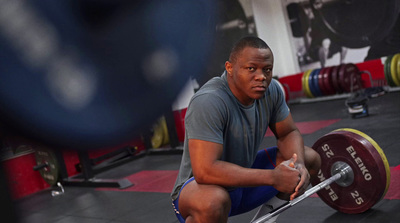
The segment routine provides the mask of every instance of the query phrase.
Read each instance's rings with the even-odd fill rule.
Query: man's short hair
[[[231,50],[230,57],[229,55],[229,60],[231,63],[235,62],[239,54],[241,53],[244,48],[249,47],[260,49],[270,49],[266,42],[265,42],[261,39],[257,37],[252,36],[248,36],[241,39],[237,42],[236,42]]]

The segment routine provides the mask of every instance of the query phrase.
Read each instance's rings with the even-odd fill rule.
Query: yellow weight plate
[[[303,71],[302,80],[302,88],[303,92],[307,95],[307,92],[305,90],[305,81],[304,81],[307,71],[305,71],[304,73]]]
[[[315,96],[311,93],[311,91],[309,85],[309,77],[311,73],[313,70],[311,69],[309,70],[308,70],[304,73],[303,78],[304,76],[304,89],[307,97],[311,98]]]
[[[400,53],[396,54],[399,55],[399,57],[397,59],[396,64],[397,68],[396,71],[397,69],[396,75],[397,73],[397,79],[400,81]]]
[[[381,198],[382,199],[385,195],[388,190],[390,184],[391,176],[390,167],[387,159],[386,156],[380,146],[370,137],[364,133],[358,130],[353,129],[349,128],[341,128],[343,129],[338,129],[333,131],[345,131],[352,132],[359,135],[364,138],[370,143],[371,143],[379,154],[382,160],[385,167],[386,175],[386,185],[385,190]]]
[[[304,73],[303,71],[302,80],[302,89],[304,94],[308,97],[307,93],[305,89],[305,81],[304,81],[307,71],[305,71]]]
[[[160,122],[159,119],[153,126],[153,135],[151,139],[151,142],[152,148],[158,148],[162,146],[164,138],[164,131],[163,127]]]
[[[398,68],[397,70],[398,65],[399,57],[400,59],[400,54],[395,54],[392,59],[390,66],[391,75],[394,83],[398,86],[400,86],[400,81],[398,73]]]
[[[169,143],[169,135],[167,126],[165,117],[163,116],[160,121],[161,127],[162,125],[163,133],[163,138],[162,145],[170,144]]]

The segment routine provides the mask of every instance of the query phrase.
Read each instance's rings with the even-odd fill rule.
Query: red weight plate
[[[324,87],[328,95],[332,95],[336,93],[336,92],[333,86],[332,81],[332,73],[333,67],[327,67],[327,68],[324,74],[323,75],[323,81]]]
[[[318,179],[313,179],[311,184],[315,185],[330,177],[333,166],[338,162],[343,162],[348,164],[353,171],[354,177],[352,183],[347,186],[341,186],[337,183],[333,183],[318,192],[319,197],[329,206],[341,212],[352,214],[361,213],[367,211],[382,199],[387,187],[387,173],[385,168],[385,164],[381,156],[377,155],[378,151],[370,141],[360,135],[353,132],[339,130],[327,134],[322,137],[313,145],[313,149],[320,154],[322,163],[321,168],[318,174]]]
[[[359,139],[358,140],[368,144],[368,143],[374,146],[375,150],[371,150],[372,153],[374,153],[374,156],[379,164],[381,159],[382,163],[383,162],[385,169],[386,183],[386,187],[384,192],[381,197],[382,200],[384,196],[388,190],[388,189],[390,185],[391,176],[390,167],[387,159],[386,156],[381,148],[374,140],[364,133],[354,129],[346,128],[342,128],[344,129],[339,129],[334,131],[345,131],[354,133],[356,136],[354,137]],[[380,171],[383,172],[382,168]]]
[[[318,76],[318,85],[320,90],[323,96],[324,95],[328,95],[328,94],[323,83],[323,76],[326,71],[326,68],[323,68],[319,71]]]
[[[358,68],[355,64],[349,63],[350,64],[345,64],[340,67],[339,72],[339,84],[344,91],[347,92],[351,92],[351,90],[356,91],[361,89],[361,75]],[[352,83],[353,85],[353,89],[351,89],[352,87]]]
[[[339,75],[339,70],[342,65],[337,65],[339,66],[334,66],[332,69],[331,73],[332,79],[332,85],[334,88],[336,93],[343,93],[343,89],[341,87],[339,83],[339,78],[338,73]]]

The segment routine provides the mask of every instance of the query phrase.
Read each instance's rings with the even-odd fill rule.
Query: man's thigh
[[[229,192],[232,201],[230,217],[231,216],[244,213],[256,208],[266,202],[277,194],[278,192],[274,187],[270,186],[259,186],[257,187],[250,187],[238,188],[234,190]],[[277,161],[277,157],[279,153],[278,147],[273,147],[261,150],[257,154],[256,158],[251,168],[260,169],[274,169],[276,165]]]
[[[231,203],[229,195],[225,188],[215,185],[209,185],[199,184],[194,180],[185,185],[185,186],[180,193],[178,203],[180,213],[184,219],[188,216],[200,215],[207,211],[216,211],[221,210],[222,212],[226,211],[226,217],[228,216],[230,208],[230,203]]]

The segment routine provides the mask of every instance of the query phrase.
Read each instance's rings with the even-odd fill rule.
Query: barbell
[[[390,184],[390,168],[386,157],[383,151],[374,140],[364,133],[354,129],[345,128],[335,130],[323,136],[315,142],[312,148],[320,155],[322,164],[317,178],[312,179],[311,183],[313,186],[300,196],[292,200],[287,202],[269,213],[253,221],[252,223],[262,223],[279,214],[315,193],[329,206],[341,212],[351,214],[356,214],[364,212],[371,208],[384,197]]]

